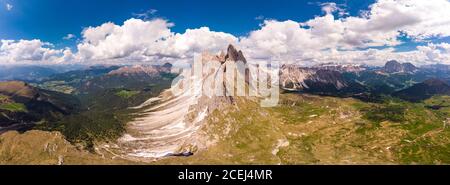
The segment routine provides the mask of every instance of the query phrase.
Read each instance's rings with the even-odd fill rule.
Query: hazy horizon
[[[417,66],[436,63],[450,64],[450,10],[450,2],[446,0],[436,0],[426,1],[414,0],[338,1],[334,2],[324,1],[307,2],[303,1],[274,1],[270,0],[259,3],[234,1],[224,4],[218,2],[198,1],[188,2],[182,1],[160,2],[137,1],[124,5],[118,2],[95,1],[82,5],[74,1],[60,2],[51,0],[22,2],[1,0],[0,13],[0,41],[0,64],[12,64],[25,63],[29,64],[114,63],[122,64],[145,63],[181,63],[191,61],[194,53],[211,52],[219,52],[229,44],[233,44],[244,52],[250,60],[269,60],[276,58],[301,65],[311,65],[330,62],[362,64],[380,66],[389,60],[412,63]]]

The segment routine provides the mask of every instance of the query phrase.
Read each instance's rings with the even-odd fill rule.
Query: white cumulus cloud
[[[173,33],[170,29],[174,24],[162,19],[155,19],[147,21],[133,18],[125,21],[123,25],[116,25],[112,23],[106,23],[100,26],[87,28],[82,32],[83,40],[77,47],[79,49],[77,54],[80,59],[87,60],[93,59],[100,60],[122,58],[133,58],[141,60],[154,60],[164,58],[183,58],[192,57],[194,52],[211,51],[217,51],[227,46],[227,44],[239,42],[237,38],[230,34],[219,32],[215,32],[206,27],[195,29],[187,29],[185,33]]]
[[[120,58],[129,56],[135,54],[144,54],[147,50],[158,49],[159,42],[172,35],[172,34],[169,28],[173,24],[161,19],[157,19],[149,21],[145,21],[133,18],[128,20],[121,26],[110,23],[106,23],[100,26],[87,28],[82,32],[83,42],[77,45],[79,56],[83,59],[99,59]]]
[[[437,63],[450,63],[449,43],[432,43],[433,39],[450,37],[450,0],[378,0],[364,11],[357,15],[349,16],[345,9],[345,5],[338,5],[334,3],[321,3],[323,14],[302,22],[291,20],[273,20],[265,19],[259,29],[251,31],[245,36],[239,38],[229,33],[214,31],[207,27],[187,29],[184,33],[176,33],[171,30],[174,24],[166,20],[158,18],[150,19],[145,18],[141,19],[133,18],[127,20],[122,24],[117,24],[110,22],[97,26],[88,27],[83,30],[75,51],[68,49],[54,49],[51,44],[37,40],[21,40],[17,41],[3,40],[0,52],[0,62],[31,61],[51,61],[55,62],[70,61],[91,62],[95,61],[102,62],[118,61],[123,62],[162,62],[184,61],[192,58],[193,54],[205,51],[217,52],[225,49],[228,44],[234,44],[244,51],[245,55],[250,59],[257,60],[279,59],[289,62],[294,62],[302,64],[312,64],[324,62],[347,62],[373,64],[380,64],[392,59],[418,64]],[[414,50],[406,52],[398,52],[394,48],[402,43],[401,37],[405,37],[423,44]],[[150,10],[144,13],[150,15],[155,14],[157,10]],[[63,39],[74,39],[75,35],[69,34]]]
[[[13,9],[13,5],[9,4],[10,3],[6,3],[5,6],[7,11],[9,11]]]
[[[16,63],[43,62],[60,62],[63,60],[59,57],[63,56],[65,50],[53,49],[53,45],[49,43],[40,41],[40,40],[35,39],[33,40],[20,40],[16,41],[12,40],[1,40],[0,53],[0,63],[4,64],[9,63],[13,64]]]
[[[291,20],[284,21],[266,20],[260,29],[251,32],[248,37],[241,38],[241,44],[252,57],[259,59],[263,58],[267,59],[275,57],[294,62],[328,62],[333,59],[337,62],[350,60],[351,56],[357,56],[362,58],[352,58],[352,60],[365,60],[362,49],[379,46],[393,47],[402,44],[399,37],[404,36],[416,40],[424,40],[437,37],[445,37],[450,36],[450,0],[379,0],[370,6],[368,10],[357,16],[336,17],[332,14],[337,11],[346,12],[334,3],[324,3],[322,9],[325,14],[303,22],[298,22]],[[435,54],[428,54],[435,57],[416,57],[424,52],[417,51],[412,53],[397,53],[392,49],[388,50],[380,50],[377,54],[384,56],[376,58],[380,60],[391,57],[396,57],[418,61],[423,59],[427,61],[432,60],[446,60],[446,57],[436,57]],[[405,57],[404,54],[411,54],[415,57]],[[339,56],[338,53],[345,53],[346,56]],[[439,51],[435,51],[431,48],[434,53],[442,53]]]

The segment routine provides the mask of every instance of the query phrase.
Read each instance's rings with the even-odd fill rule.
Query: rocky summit
[[[391,60],[386,63],[383,69],[384,72],[389,73],[412,73],[416,71],[417,69],[413,64],[409,63],[400,63],[395,60]]]
[[[306,66],[295,64],[282,64],[278,73],[280,91],[278,105],[271,107],[260,107],[260,96],[229,96],[225,94],[236,90],[227,86],[225,81],[216,80],[226,74],[228,65],[240,60],[250,68],[257,66],[250,63],[243,52],[230,45],[218,54],[203,52],[201,65],[213,64],[210,70],[202,70],[201,76],[195,76],[191,68],[184,68],[180,71],[174,70],[171,64],[155,65],[97,66],[52,75],[39,82],[6,81],[0,83],[0,164],[7,164],[450,164],[448,156],[450,137],[447,131],[450,112],[450,72],[443,65],[416,67],[412,64],[389,61],[382,67],[335,63]],[[249,81],[256,77],[244,70],[246,91],[255,90]],[[226,96],[209,96],[203,93],[204,89],[221,92]]]
[[[236,99],[230,96],[206,96],[202,91],[203,88],[207,88],[213,92],[222,90],[224,94],[235,89],[228,89],[225,83],[217,84],[221,81],[215,81],[211,86],[207,86],[206,79],[213,77],[214,80],[217,76],[224,77],[226,63],[240,61],[247,62],[241,51],[238,51],[230,44],[226,54],[215,55],[207,53],[203,53],[201,62],[205,64],[209,62],[217,62],[219,67],[208,71],[203,71],[203,76],[200,77],[192,76],[191,68],[182,70],[183,79],[176,84],[171,88],[166,90],[157,97],[151,98],[135,108],[140,110],[136,113],[137,117],[127,124],[127,131],[118,141],[117,146],[104,145],[105,150],[112,151],[117,155],[133,160],[151,160],[166,156],[172,156],[204,150],[212,143],[201,130],[206,123],[206,118],[213,112],[229,105],[233,105]],[[184,82],[191,82],[191,86],[184,86]],[[181,89],[181,93],[174,93],[177,88]]]

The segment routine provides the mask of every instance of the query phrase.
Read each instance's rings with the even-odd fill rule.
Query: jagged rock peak
[[[174,66],[170,63],[166,63],[162,65],[162,67],[170,69]]]
[[[391,60],[387,62],[384,67],[384,71],[389,73],[398,72],[402,71],[402,67],[401,63],[397,62],[399,61],[393,60]]]
[[[241,61],[245,63],[247,62],[244,56],[242,51],[238,50],[240,51],[236,50],[236,49],[231,43],[228,47],[226,57],[225,55],[225,60],[228,61]]]
[[[408,62],[407,63],[403,63],[402,65],[405,72],[406,71],[411,72],[417,70],[417,67],[412,64]]]
[[[402,63],[404,64],[397,62],[399,61],[393,60],[389,60],[385,65],[383,70],[387,73],[411,73],[416,71],[417,69],[413,64],[409,63]]]

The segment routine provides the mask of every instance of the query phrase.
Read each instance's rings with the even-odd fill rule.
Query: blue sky
[[[207,25],[211,30],[227,32],[239,36],[245,35],[258,28],[262,21],[257,19],[259,15],[267,19],[305,21],[318,15],[322,14],[320,4],[328,1],[272,0],[255,1],[251,0],[232,0],[222,1],[200,0],[135,0],[131,1],[119,0],[97,0],[93,1],[87,0],[0,0],[2,4],[7,3],[14,6],[9,12],[3,6],[0,10],[0,39],[39,39],[59,45],[74,44],[61,39],[68,34],[74,34],[79,37],[81,32],[84,27],[101,25],[106,22],[112,22],[116,24],[122,24],[125,20],[152,9],[157,10],[152,16],[165,18],[176,25],[171,29],[175,32],[183,32],[188,28],[196,28]],[[348,12],[354,16],[361,10],[367,9],[373,1],[347,0],[345,1],[336,1],[337,4],[345,4]]]
[[[120,59],[120,62],[139,61],[143,62],[188,60],[195,53],[206,51],[217,52],[231,43],[235,44],[245,52],[249,58],[265,60],[274,57],[282,57],[291,62],[306,63],[331,62],[362,62],[368,64],[382,64],[387,60],[394,59],[420,64],[441,62],[450,63],[450,0],[338,0],[330,2],[331,0],[179,0],[46,0],[0,0],[0,63],[71,62],[107,61]],[[71,39],[65,39],[70,33]]]

